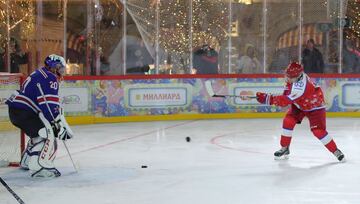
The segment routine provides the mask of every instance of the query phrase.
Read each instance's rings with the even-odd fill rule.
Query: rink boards
[[[255,75],[199,75],[193,78],[196,75],[176,75],[171,78],[167,75],[149,76],[112,76],[90,77],[66,77],[60,90],[61,102],[65,109],[67,118],[71,124],[85,124],[142,121],[171,120],[212,119],[241,118],[266,118],[283,117],[285,109],[259,104],[255,99],[243,100],[239,98],[230,98],[226,99],[210,97],[205,88],[204,83],[210,81],[215,92],[219,94],[248,95],[253,95],[258,91],[273,93],[281,93],[284,81],[282,75],[270,74],[259,74]],[[329,117],[360,117],[360,75],[345,75],[334,74],[330,75],[312,75],[313,80],[323,89]],[[7,95],[11,94],[15,89],[13,84],[2,84],[0,96],[1,96],[0,113],[7,113],[5,102]],[[0,130],[8,130],[11,126],[8,120],[0,117]]]
[[[187,75],[176,75],[169,79],[167,75],[151,76],[113,76],[91,77],[67,77],[62,85],[60,95],[70,124],[84,124],[141,121],[170,120],[205,119],[244,118],[266,118],[283,117],[285,109],[269,106],[257,103],[256,99],[242,100],[238,98],[213,98],[207,93],[204,83],[210,80],[215,92],[219,94],[242,95],[253,95],[258,91],[281,94],[284,82],[281,74],[257,74],[255,75],[218,75],[214,76],[206,75],[201,76]],[[312,75],[314,81],[323,89],[327,107],[328,117],[360,117],[360,75],[344,75],[332,74],[330,75]]]

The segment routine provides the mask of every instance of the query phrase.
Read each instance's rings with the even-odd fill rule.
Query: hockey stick
[[[4,180],[0,177],[0,181],[3,186],[7,189],[9,193],[11,193],[13,197],[17,200],[19,204],[25,204],[25,202],[11,189]]]
[[[43,91],[40,84],[38,83],[37,82],[37,86],[44,100],[49,112],[50,112],[50,114],[53,119],[54,121],[55,119],[52,113],[49,105],[46,99]],[[63,143],[70,159],[74,168],[75,172],[77,173],[78,171],[73,160],[69,150],[67,146],[67,145],[63,139]]]
[[[244,99],[244,98],[247,99],[255,99],[256,97],[257,96],[243,95],[244,96],[238,95],[224,95],[216,94],[213,90],[212,85],[210,80],[209,80],[205,82],[205,87],[208,93],[211,97],[219,97],[223,98],[234,97],[238,97]]]

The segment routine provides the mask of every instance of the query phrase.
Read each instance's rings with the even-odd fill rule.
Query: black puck
[[[186,137],[186,141],[189,142],[191,141],[191,138],[190,137]]]
[[[141,168],[147,168],[149,166],[143,165],[142,164]]]

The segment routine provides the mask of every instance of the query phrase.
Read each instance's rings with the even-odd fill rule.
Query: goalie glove
[[[57,116],[53,122],[54,133],[57,138],[66,141],[64,140],[70,139],[72,138],[74,134],[67,122],[63,114],[63,111],[61,107],[60,112],[61,113]]]
[[[71,139],[73,136],[70,134],[69,134],[67,129],[63,127],[59,127],[59,128],[54,130],[55,136],[59,139],[66,141],[67,139]]]

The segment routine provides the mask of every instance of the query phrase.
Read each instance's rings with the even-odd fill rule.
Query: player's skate
[[[275,160],[279,160],[288,159],[288,155],[290,154],[289,147],[282,147],[282,148],[274,153],[274,158]]]
[[[345,161],[345,157],[343,153],[338,149],[333,153],[336,158],[341,162],[344,162]]]

